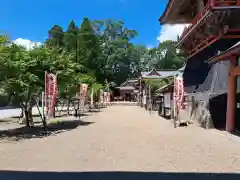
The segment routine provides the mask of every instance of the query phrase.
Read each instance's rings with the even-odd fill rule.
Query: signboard
[[[105,97],[103,97],[105,105],[107,102],[108,92],[104,92],[103,95]]]
[[[107,92],[107,103],[111,102],[110,101],[110,96],[111,96],[110,92]]]
[[[80,97],[87,97],[88,85],[89,84],[81,84],[80,87]]]
[[[91,103],[90,101],[91,105],[93,105],[94,99],[94,91],[92,87],[91,94],[91,98],[90,96]]]
[[[165,93],[164,96],[164,107],[169,108],[171,108],[171,93]]]
[[[102,105],[104,102],[104,92],[101,88],[100,90],[99,95],[99,100]]]
[[[147,97],[144,93],[142,101],[143,105],[146,105],[147,103]]]

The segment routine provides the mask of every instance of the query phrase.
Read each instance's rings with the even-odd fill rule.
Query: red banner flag
[[[50,73],[45,72],[45,101],[47,110],[47,114],[48,116],[52,116],[53,115],[55,111],[55,107],[58,93],[58,86],[57,79],[57,75]]]
[[[184,99],[184,89],[183,78],[178,76],[179,77],[175,77],[174,80],[174,102],[176,109],[180,110],[181,108],[182,110],[182,107]]]

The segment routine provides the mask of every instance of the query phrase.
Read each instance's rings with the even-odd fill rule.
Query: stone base
[[[214,128],[214,126],[212,120],[211,115],[208,108],[209,106],[208,102],[204,101],[197,100],[193,100],[193,101],[187,103],[187,105],[186,109],[181,111],[180,117],[182,117],[179,119],[185,119],[185,120],[195,124],[199,125],[199,126],[207,129]]]

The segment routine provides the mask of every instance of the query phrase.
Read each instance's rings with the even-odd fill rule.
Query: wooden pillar
[[[232,132],[235,130],[236,118],[236,107],[237,89],[237,76],[230,72],[233,72],[237,64],[237,60],[235,56],[231,58],[230,63],[229,69],[228,84],[228,88],[227,103],[227,107],[226,124],[226,131],[228,132]]]
[[[211,0],[211,7],[215,6],[216,2],[216,0]]]

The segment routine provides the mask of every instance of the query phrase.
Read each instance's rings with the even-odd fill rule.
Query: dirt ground
[[[0,175],[0,179],[19,179],[24,171],[28,176],[22,179],[38,179],[54,179],[54,174],[49,174],[45,176],[38,171],[48,173],[73,172],[78,173],[82,172],[89,173],[84,175],[87,179],[101,179],[101,174],[94,175],[90,172],[116,172],[116,174],[102,174],[107,180],[113,176],[113,179],[160,179],[166,175],[164,174],[173,172],[178,173],[182,172],[187,173],[233,173],[231,179],[240,178],[236,173],[240,173],[240,142],[239,137],[231,137],[215,130],[205,130],[193,125],[186,127],[182,127],[175,129],[170,121],[161,118],[155,114],[151,115],[142,108],[134,106],[111,106],[94,115],[88,116],[83,119],[84,123],[60,133],[45,137],[37,138],[25,139],[18,141],[5,141],[0,143]],[[69,174],[58,175],[64,180]],[[119,172],[130,173],[127,177]],[[75,179],[84,179],[75,174]],[[207,176],[213,177],[213,174],[204,174]],[[202,175],[200,179],[207,179]],[[145,174],[141,176],[136,172]],[[180,179],[179,173],[176,179]],[[39,173],[34,175],[31,172]],[[45,178],[50,176],[53,178]]]

